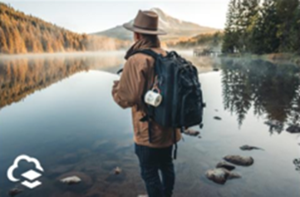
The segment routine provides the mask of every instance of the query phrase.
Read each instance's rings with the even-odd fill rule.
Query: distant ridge
[[[201,26],[195,23],[180,20],[171,16],[170,16],[164,12],[159,8],[152,8],[151,10],[157,13],[159,17],[159,27],[163,29],[168,32],[168,35],[160,37],[165,40],[175,39],[181,37],[192,37],[201,34],[212,34],[218,31],[220,31],[220,29],[216,29],[214,28]],[[93,33],[93,35],[99,35],[104,36],[121,39],[124,40],[128,40],[132,39],[132,33],[126,30],[121,26],[123,25],[119,25],[115,27],[104,31]],[[133,21],[134,20],[129,21],[132,23]]]
[[[125,42],[114,38],[110,38],[103,36],[95,36],[84,34],[77,34],[33,16],[24,14],[24,13],[16,10],[10,6],[0,2],[0,53],[10,54],[27,53],[62,52],[69,51],[84,51],[107,50],[116,50],[128,46],[129,42]]]

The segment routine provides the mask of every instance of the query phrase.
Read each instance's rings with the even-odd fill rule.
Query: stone
[[[121,168],[117,167],[114,169],[114,173],[117,175],[121,173],[122,172]]]
[[[215,168],[217,169],[212,169],[207,171],[206,173],[206,177],[210,180],[216,183],[221,184],[225,184],[225,182],[229,179],[239,178],[241,177],[238,173],[234,173],[224,168]]]
[[[78,176],[69,176],[71,177],[67,177],[60,180],[60,181],[69,185],[74,184],[76,184],[82,181],[81,180]]]
[[[230,171],[234,170],[235,168],[236,167],[226,162],[222,161],[220,162],[216,165],[216,168],[224,168]]]
[[[300,126],[298,125],[292,125],[290,126],[285,130],[291,133],[300,133]]]
[[[263,150],[263,149],[258,147],[246,145],[244,145],[239,148],[242,150],[250,150],[248,151],[253,150]]]
[[[236,165],[245,166],[250,166],[254,163],[254,159],[251,157],[245,157],[237,155],[227,155],[229,156],[225,156],[224,159],[226,161],[232,163]]]
[[[217,120],[222,120],[222,118],[217,116],[215,116],[214,119]]]

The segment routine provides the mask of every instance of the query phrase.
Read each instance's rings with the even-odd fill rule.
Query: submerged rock
[[[226,162],[222,161],[220,162],[216,165],[216,168],[224,168],[230,171],[235,169],[235,166],[232,165]]]
[[[117,167],[114,169],[114,173],[117,175],[121,173],[122,172],[121,168]]]
[[[293,162],[295,165],[300,165],[300,158],[298,159],[294,159]]]
[[[215,116],[214,119],[217,120],[222,120],[222,118],[218,116]]]
[[[258,150],[263,150],[263,149],[258,147],[246,145],[244,145],[239,148],[242,150],[255,150],[253,149]]]
[[[23,192],[23,190],[18,188],[14,188],[10,190],[9,190],[8,194],[10,194],[8,195],[12,197],[17,195]]]
[[[227,155],[229,156],[225,156],[224,159],[225,161],[235,164],[235,165],[248,166],[252,165],[254,163],[254,159],[251,157],[245,157],[237,155]]]
[[[298,125],[292,125],[290,126],[285,130],[291,133],[300,133],[300,126]]]
[[[76,184],[82,181],[81,180],[78,176],[69,176],[71,177],[67,177],[60,180],[60,181],[69,185],[74,184]]]
[[[229,179],[239,178],[241,177],[238,173],[234,173],[224,168],[215,168],[217,169],[208,170],[206,173],[206,177],[212,181],[219,184],[225,184],[225,182]]]
[[[197,137],[200,133],[201,132],[190,129],[188,129],[184,131],[184,134],[191,136],[193,136]]]

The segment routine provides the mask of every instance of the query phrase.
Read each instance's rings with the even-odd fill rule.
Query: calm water
[[[78,197],[82,196],[91,197],[103,196],[108,197],[133,197],[146,192],[139,174],[138,162],[133,150],[133,136],[130,110],[123,110],[114,103],[111,96],[111,88],[114,80],[119,78],[114,73],[123,62],[122,53],[106,53],[101,54],[58,56],[1,58],[0,73],[0,196],[6,196],[9,189],[18,186],[22,188],[19,183],[8,182],[6,171],[18,155],[25,154],[39,159],[44,169],[43,176],[39,179],[43,184],[32,190],[24,188],[24,192],[19,197]],[[300,156],[300,135],[287,133],[285,129],[291,124],[299,123],[300,107],[300,81],[299,68],[292,65],[276,65],[269,62],[245,60],[226,60],[194,59],[184,54],[198,65],[206,106],[204,120],[204,127],[201,131],[202,138],[195,138],[187,136],[179,144],[178,158],[175,162],[177,178],[174,197],[192,197],[201,196],[210,197],[225,196],[264,197],[273,196],[298,197],[300,193],[300,175],[292,161]],[[228,181],[225,185],[218,185],[206,179],[205,171],[213,168],[226,154],[237,154],[254,157],[255,165],[248,167],[238,167],[235,171],[241,174],[243,178]],[[78,175],[84,180],[81,184],[70,186],[62,185],[58,180],[65,175]],[[21,178],[20,174],[35,166],[22,160],[14,173],[15,177]],[[245,144],[261,147],[265,151],[242,151],[238,148]],[[278,127],[272,128],[264,123],[268,120],[278,121]],[[124,171],[119,175],[114,175],[113,170],[117,165]],[[211,73],[212,67],[221,66],[221,71]],[[222,120],[215,120],[213,116],[220,116]]]

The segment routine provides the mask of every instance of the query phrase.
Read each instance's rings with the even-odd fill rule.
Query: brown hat
[[[166,32],[160,29],[158,29],[158,16],[155,12],[151,11],[142,11],[140,9],[132,24],[132,22],[127,23],[123,24],[123,27],[131,31],[144,34],[159,35],[163,35],[167,34]]]

